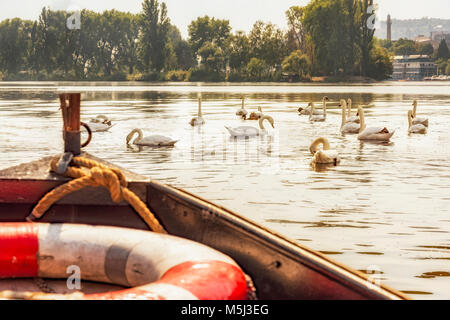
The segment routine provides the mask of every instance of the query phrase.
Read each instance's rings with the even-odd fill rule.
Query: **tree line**
[[[183,39],[178,28],[171,24],[166,4],[157,0],[144,0],[139,15],[112,10],[101,13],[88,10],[80,11],[80,30],[71,30],[65,25],[71,13],[43,8],[37,21],[23,20],[18,18],[5,20],[0,23],[0,78],[11,80],[102,80],[189,81],[256,81],[309,80],[313,77],[326,77],[342,79],[354,76],[372,77],[379,80],[386,79],[392,72],[392,56],[384,46],[374,39],[374,29],[369,28],[367,21],[371,18],[369,7],[373,0],[313,0],[306,6],[293,6],[286,13],[289,29],[285,32],[272,23],[257,21],[249,33],[240,31],[233,33],[229,21],[206,16],[197,18],[188,25],[188,39]]]

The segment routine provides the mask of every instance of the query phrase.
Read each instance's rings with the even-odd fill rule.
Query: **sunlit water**
[[[290,238],[328,255],[334,259],[369,274],[394,288],[408,293],[413,298],[450,299],[450,83],[387,83],[374,85],[328,86],[302,85],[257,85],[137,84],[79,83],[0,83],[0,169],[61,152],[61,117],[57,95],[58,91],[82,91],[82,117],[86,120],[99,114],[107,114],[116,125],[107,133],[96,133],[86,151],[141,174],[187,190],[229,208]],[[397,130],[390,144],[360,143],[354,135],[342,136],[339,132],[341,117],[336,101],[350,96],[355,104],[365,104],[367,126],[384,126]],[[231,140],[223,125],[238,126],[244,123],[234,115],[243,93],[246,97],[247,110],[255,111],[258,105],[275,119],[275,129],[263,137]],[[318,136],[327,137],[343,158],[340,165],[317,172],[310,165],[309,143]],[[126,148],[125,137],[135,127],[143,129],[145,135],[162,134],[179,140],[174,148]],[[325,94],[331,99],[326,123],[311,124],[306,116],[299,116],[296,109],[312,99],[318,105]],[[429,133],[425,135],[407,135],[407,112],[414,98],[419,100],[418,115],[430,119]],[[200,92],[203,98],[203,111],[206,124],[200,128],[191,128],[188,123],[197,110],[197,97]],[[257,126],[257,121],[246,121],[245,125]]]

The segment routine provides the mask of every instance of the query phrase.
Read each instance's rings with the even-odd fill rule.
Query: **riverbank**
[[[378,83],[382,82],[369,77],[355,76],[320,76],[302,79],[297,79],[281,74],[276,74],[272,77],[263,79],[252,79],[245,77],[237,77],[232,75],[224,76],[214,74],[197,76],[197,74],[192,75],[192,71],[177,70],[168,72],[142,74],[140,73],[130,74],[120,73],[107,76],[103,75],[85,78],[80,78],[74,75],[69,75],[53,74],[49,75],[43,74],[32,75],[28,73],[22,72],[18,74],[8,76],[0,74],[0,81],[45,81],[96,82],[121,82],[125,81],[132,82],[192,82],[219,83],[226,82],[231,83],[240,83],[244,82],[255,83],[311,83],[315,84],[328,83]]]

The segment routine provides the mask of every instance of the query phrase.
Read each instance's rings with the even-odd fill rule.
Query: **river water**
[[[417,299],[450,299],[450,83],[385,83],[366,85],[283,85],[169,83],[159,84],[129,83],[62,83],[44,82],[16,83],[0,82],[0,169],[61,152],[62,147],[61,134],[61,114],[57,94],[61,91],[82,92],[82,118],[86,120],[99,114],[107,114],[116,125],[108,132],[96,133],[86,151],[136,172],[189,191],[233,210],[263,225],[351,267],[369,274],[376,280],[400,290]],[[354,105],[364,105],[367,126],[383,126],[397,130],[390,143],[378,144],[359,142],[355,135],[341,135],[339,131],[341,116],[337,105],[338,99],[351,97]],[[255,112],[258,106],[275,119],[275,130],[268,129],[268,136],[232,140],[223,126],[257,125],[257,121],[241,121],[234,113],[241,106],[240,96],[245,95],[247,109]],[[310,165],[311,155],[308,150],[310,143],[318,136],[326,136],[343,159],[338,166],[314,170]],[[161,134],[179,140],[174,148],[131,148],[126,146],[125,137],[133,128],[142,128],[144,135]],[[318,107],[324,94],[330,98],[327,122],[311,124],[306,116],[298,116],[297,108],[313,100]],[[407,111],[411,108],[413,98],[419,101],[418,116],[429,118],[430,126],[427,135],[408,135]],[[205,126],[193,128],[187,123],[197,113],[197,99],[201,94]]]

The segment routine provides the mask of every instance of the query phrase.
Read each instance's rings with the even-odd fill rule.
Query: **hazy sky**
[[[199,16],[207,15],[229,20],[234,31],[239,30],[249,31],[256,20],[270,21],[286,29],[285,11],[292,5],[304,5],[310,0],[164,0],[168,7],[169,15],[173,24],[177,25],[185,38],[187,34],[187,27],[190,22]],[[54,9],[65,9],[75,6],[100,11],[113,8],[123,11],[140,12],[142,0],[0,0],[0,20],[16,17],[35,19],[39,16],[40,11],[43,6],[49,6]],[[401,19],[429,17],[450,19],[450,0],[374,0],[379,6],[379,15],[383,21],[389,12],[393,17]]]

